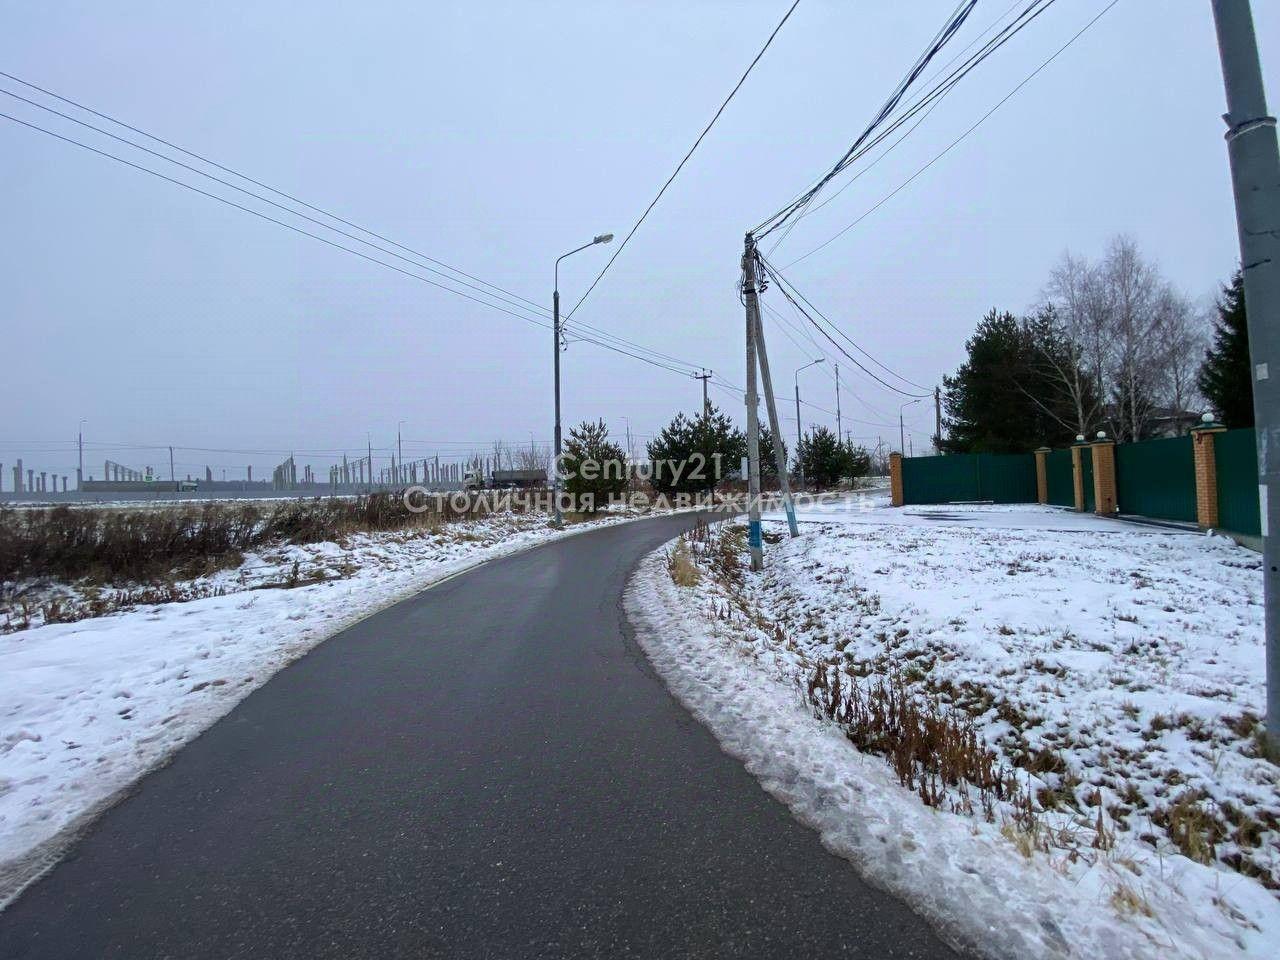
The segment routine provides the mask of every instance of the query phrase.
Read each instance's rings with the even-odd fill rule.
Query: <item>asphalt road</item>
[[[0,958],[122,958],[663,957],[952,957],[926,924],[895,899],[863,883],[849,864],[831,855],[673,700],[628,633],[620,595],[636,560],[692,523],[687,515],[606,528],[485,565],[354,625],[272,679],[98,821],[65,860],[0,916]]]

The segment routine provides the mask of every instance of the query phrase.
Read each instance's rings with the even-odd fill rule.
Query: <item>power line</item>
[[[924,390],[928,389],[894,372],[859,346],[824,315],[768,262],[761,256],[760,261],[766,273],[776,281],[778,288],[792,304],[843,355],[864,373],[883,386],[901,395],[914,398],[922,398],[932,394],[916,394],[905,391],[885,381],[867,368],[855,357],[847,352],[796,300],[796,296],[803,300],[829,326],[853,346],[883,369],[898,379]]]
[[[889,193],[845,227],[811,250],[787,264],[786,270],[818,252],[854,228],[913,182],[964,140],[1012,98],[1117,4],[1120,0],[1111,0],[1111,2],[1052,54],[1038,66],[958,137]]]
[[[587,290],[569,312],[566,319],[571,318],[596,287],[687,162],[745,82],[747,78],[799,4],[800,0],[794,1],[711,119],[699,135],[693,144],[614,252]]]
[[[331,212],[211,159],[105,113],[4,71],[0,71],[0,76],[13,81],[147,138],[262,188],[329,218],[373,237],[468,279],[483,284],[546,313],[546,308],[528,299],[489,282],[473,276],[440,260],[433,258],[360,225],[345,219]]]
[[[74,145],[105,158],[110,159],[139,171],[150,174],[158,178],[254,216],[325,244],[331,247],[351,254],[394,271],[410,278],[415,279],[508,315],[525,322],[548,330],[552,326],[547,322],[518,313],[504,305],[492,302],[443,284],[358,250],[352,248],[288,222],[269,215],[253,208],[201,188],[107,151],[6,113],[0,111],[0,117],[21,125],[67,143]],[[678,370],[666,364],[605,341],[599,337],[579,336],[582,340],[612,351],[683,375],[687,374],[687,370]],[[280,207],[291,214],[315,221],[287,208]],[[698,369],[698,364],[679,361],[691,369]],[[349,237],[345,232],[320,224],[325,228]],[[480,291],[476,292],[496,300],[495,295]],[[182,166],[188,166],[170,158],[162,158]],[[384,250],[383,252],[411,263],[404,258]],[[429,269],[417,264],[411,264],[419,269]],[[249,192],[230,184],[228,185],[243,192]],[[268,200],[265,201],[279,207],[280,205]],[[613,337],[601,332],[601,337]],[[216,178],[212,178],[221,183],[226,183]],[[520,307],[527,312],[530,308]],[[146,150],[145,146],[139,148]],[[358,241],[364,243],[368,241]]]
[[[877,114],[835,165],[810,188],[781,210],[761,222],[753,232],[758,240],[787,222],[795,212],[808,204],[824,187],[856,158],[856,153],[878,128],[887,121],[907,91],[934,58],[961,27],[976,4],[977,0],[964,0],[953,12],[926,49],[890,95]]]

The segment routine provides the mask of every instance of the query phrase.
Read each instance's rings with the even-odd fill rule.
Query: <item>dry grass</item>
[[[430,529],[453,520],[475,518],[493,512],[493,505],[482,495],[469,497],[463,510],[454,506],[450,498],[426,501],[424,512],[411,511],[400,496],[390,492],[357,497],[282,501],[275,504],[219,502],[159,509],[106,509],[62,507],[26,510],[0,509],[0,582],[46,577],[92,583],[150,583],[170,578],[189,579],[238,565],[246,551],[274,543],[303,544],[337,540],[354,533]]]
[[[1145,897],[1123,882],[1118,882],[1109,901],[1118,914],[1125,916],[1139,915],[1147,917],[1153,916],[1153,912]]]
[[[682,587],[695,587],[701,580],[701,575],[692,558],[686,538],[682,536],[678,540],[668,555],[667,561],[668,571],[674,583]]]
[[[836,722],[859,751],[887,757],[902,785],[915,791],[926,805],[942,807],[950,795],[950,809],[968,814],[976,813],[971,793],[977,794],[978,807],[988,821],[994,821],[997,801],[1013,806],[1015,826],[1034,836],[1037,819],[1033,802],[1021,787],[1013,771],[1000,763],[995,753],[979,740],[972,718],[962,712],[949,709],[910,686],[900,673],[861,682],[844,668],[831,662],[816,665],[807,685],[808,698],[819,716]]]

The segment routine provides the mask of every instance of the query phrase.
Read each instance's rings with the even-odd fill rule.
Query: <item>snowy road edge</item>
[[[901,786],[884,760],[859,754],[837,730],[813,717],[796,686],[769,675],[746,655],[689,621],[687,603],[678,594],[666,569],[666,555],[674,539],[639,562],[624,594],[624,608],[638,642],[674,697],[714,735],[725,752],[741,761],[766,792],[787,806],[798,820],[818,832],[825,848],[852,863],[863,878],[904,901],[954,947],[993,960],[1036,958],[1106,957],[1121,960],[1189,955],[1153,941],[1141,931],[1114,918],[1099,890],[1077,890],[1044,863],[1016,861],[1014,850],[968,828],[963,820],[926,807]]]

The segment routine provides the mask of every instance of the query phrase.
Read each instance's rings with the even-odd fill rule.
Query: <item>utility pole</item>
[[[940,387],[935,387],[934,395],[935,409],[935,445],[937,453],[941,454],[941,441],[942,437],[941,428],[941,410]]]
[[[78,425],[78,458],[77,481],[77,490],[82,489],[84,475],[83,452],[83,427],[85,419],[81,418]]]
[[[371,492],[373,480],[373,464],[371,448],[371,436],[367,434],[367,448],[368,470],[368,481],[367,492]]]
[[[169,454],[170,476],[170,481],[174,483],[175,479],[174,462],[173,447],[169,445],[168,450]]]
[[[743,289],[748,329],[748,360],[759,363],[761,385],[764,390],[781,493],[791,537],[798,537],[798,527],[796,522],[780,428],[760,314],[757,284],[757,257],[754,238],[748,233],[745,239],[743,261],[744,276]],[[756,436],[754,444],[749,437],[748,452],[751,462],[749,466],[757,496],[753,512],[749,514],[753,569],[758,569],[756,551],[759,550],[759,564],[763,561],[758,502],[759,471],[758,417],[754,407],[748,406],[748,429],[754,421]],[[754,395],[754,375],[749,377],[749,394]]]
[[[1269,377],[1269,362],[1280,350],[1280,148],[1277,143],[1276,118],[1268,114],[1255,32],[1249,0],[1212,0],[1227,102],[1226,137],[1234,191],[1246,307],[1248,335],[1253,376],[1253,399],[1257,442],[1265,611],[1267,702],[1266,718],[1267,750],[1273,760],[1280,760],[1280,545],[1272,531],[1280,531],[1280,458],[1268,449],[1267,439],[1280,429],[1280,383]]]
[[[704,368],[700,374],[693,375],[694,378],[702,381],[703,405],[703,416],[708,418],[710,411],[710,407],[708,395],[708,381],[713,372]]]
[[[744,273],[743,288],[746,305],[746,399],[748,474],[748,502],[750,569],[757,572],[763,568],[762,534],[760,516],[759,426],[758,419],[757,367],[755,329],[752,317],[753,306],[758,306],[757,299],[753,239],[748,233],[742,263]]]
[[[761,384],[764,390],[774,449],[775,461],[784,508],[787,518],[790,536],[795,539],[799,534],[791,492],[786,459],[770,369],[757,295],[755,302],[754,316],[757,354],[761,375]]]

